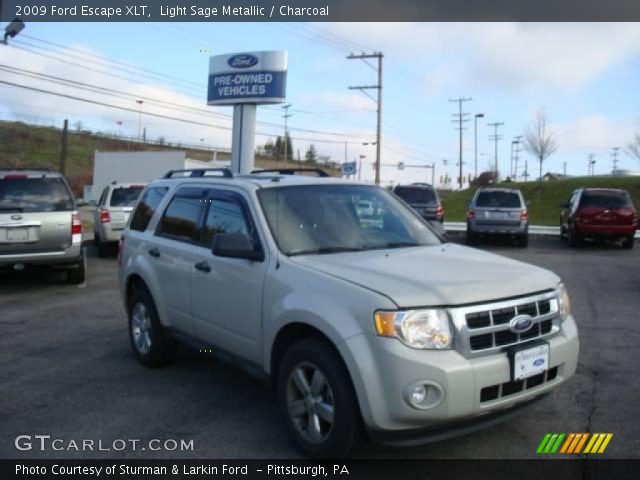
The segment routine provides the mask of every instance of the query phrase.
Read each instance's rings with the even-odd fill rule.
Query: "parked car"
[[[85,253],[82,247],[82,224],[76,206],[74,197],[65,178],[59,173],[41,169],[0,169],[0,268],[11,268],[17,271],[36,266],[66,269],[68,283],[77,284],[85,281],[86,263]]]
[[[115,246],[118,242],[127,223],[130,215],[145,185],[143,184],[119,183],[114,182],[105,187],[101,195],[94,213],[94,240],[98,251],[98,255],[102,257],[108,255],[110,246]]]
[[[415,210],[424,218],[429,221],[444,222],[444,210],[442,204],[435,188],[429,184],[423,183],[415,183],[408,185],[397,185],[392,192],[403,200]]]
[[[519,246],[524,248],[528,246],[528,232],[529,222],[527,206],[520,190],[500,188],[480,188],[476,192],[469,206],[467,214],[467,221],[466,240],[468,244],[474,244],[481,235],[513,236],[517,241]]]
[[[228,171],[194,171],[190,177],[175,178],[172,173],[146,187],[119,244],[119,285],[129,320],[129,333],[133,351],[142,364],[153,368],[173,361],[177,340],[211,350],[262,378],[274,387],[282,418],[294,442],[309,457],[347,456],[365,435],[386,444],[414,444],[450,437],[495,424],[534,404],[575,374],[580,341],[566,290],[557,275],[534,266],[441,240],[420,216],[390,192],[378,186],[335,179],[272,174],[234,176]],[[356,203],[367,200],[377,207],[374,216],[363,219]]]
[[[624,190],[618,189],[596,188],[585,188],[574,191],[566,203],[561,204],[562,209],[560,219],[561,236],[567,239],[570,246],[574,247],[580,245],[584,238],[621,239],[623,248],[632,249],[635,241],[635,234],[638,227],[638,219],[637,212],[628,193]]]

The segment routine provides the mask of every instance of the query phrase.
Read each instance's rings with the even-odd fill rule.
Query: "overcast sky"
[[[474,113],[486,115],[478,121],[479,170],[486,170],[495,157],[487,122],[502,122],[498,155],[500,173],[508,174],[511,142],[516,135],[521,135],[537,111],[544,110],[558,140],[559,149],[545,164],[543,170],[561,172],[566,161],[568,174],[586,175],[588,153],[595,153],[597,174],[611,171],[611,147],[626,145],[640,120],[640,24],[425,23],[413,24],[216,23],[199,24],[77,24],[32,23],[12,42],[13,46],[0,48],[0,63],[206,111],[178,110],[145,102],[142,110],[213,125],[208,127],[143,116],[148,137],[186,143],[230,146],[230,131],[212,126],[230,127],[231,108],[206,107],[206,89],[209,55],[256,50],[286,50],[290,53],[287,95],[293,116],[289,120],[296,155],[314,143],[320,153],[340,162],[350,160],[365,156],[362,177],[372,179],[375,147],[361,145],[375,140],[375,102],[348,86],[376,84],[376,69],[358,60],[347,60],[345,55],[376,50],[384,53],[382,164],[436,164],[436,184],[445,170],[453,177],[458,156],[458,134],[451,120],[458,107],[449,98],[472,97],[464,106],[470,120],[464,133],[464,173],[474,173]],[[32,120],[35,116],[43,123],[81,120],[86,128],[137,136],[138,114],[0,85],[0,118]],[[3,80],[136,109],[135,98],[88,91],[4,72],[0,73]],[[277,105],[258,108],[258,146],[283,131],[282,109]],[[431,181],[430,170],[383,168],[383,182]],[[636,162],[621,151],[619,168],[640,169]],[[518,174],[522,174],[524,157],[529,160],[529,173],[537,175],[536,161],[523,151]],[[143,71],[87,55],[83,52],[147,69]],[[42,40],[75,49],[64,50]],[[62,63],[61,59],[89,68]]]

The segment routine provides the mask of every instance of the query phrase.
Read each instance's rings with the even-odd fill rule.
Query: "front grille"
[[[472,307],[464,309],[464,333],[463,338],[468,335],[468,344],[461,347],[466,348],[473,353],[509,346],[532,340],[551,333],[553,329],[553,318],[558,309],[557,300],[553,293],[523,299],[496,303],[492,305]],[[509,322],[518,315],[528,315],[532,317],[534,323],[530,329],[521,333],[513,332],[509,327]]]
[[[556,366],[543,373],[521,380],[494,385],[483,388],[480,393],[480,403],[499,399],[531,389],[551,381],[557,377],[558,367]]]

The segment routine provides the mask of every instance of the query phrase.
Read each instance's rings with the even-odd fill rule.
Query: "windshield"
[[[582,196],[580,202],[581,207],[613,209],[623,208],[631,206],[630,200],[628,196],[625,192],[609,191],[585,191]]]
[[[436,234],[416,215],[387,191],[378,187],[362,185],[314,185],[310,186],[268,188],[259,191],[258,196],[272,233],[281,251],[286,255],[317,254],[429,245],[442,243]]]
[[[134,207],[143,189],[143,186],[132,186],[130,187],[123,187],[114,189],[111,196],[110,202],[110,206],[115,207]]]
[[[393,192],[409,204],[422,204],[431,205],[437,203],[435,192],[431,189],[425,188],[397,187]]]
[[[73,210],[73,201],[70,193],[61,178],[50,178],[46,177],[32,178],[18,176],[14,178],[8,178],[0,179],[0,213],[15,212],[19,213],[68,211]]]
[[[520,196],[514,192],[492,191],[494,192],[479,192],[476,202],[476,207],[501,208],[520,208],[521,206]]]

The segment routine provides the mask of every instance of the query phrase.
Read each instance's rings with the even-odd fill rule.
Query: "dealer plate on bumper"
[[[514,372],[514,379],[519,380],[536,375],[541,374],[549,368],[549,344],[541,344],[534,347],[514,352],[513,362]]]

